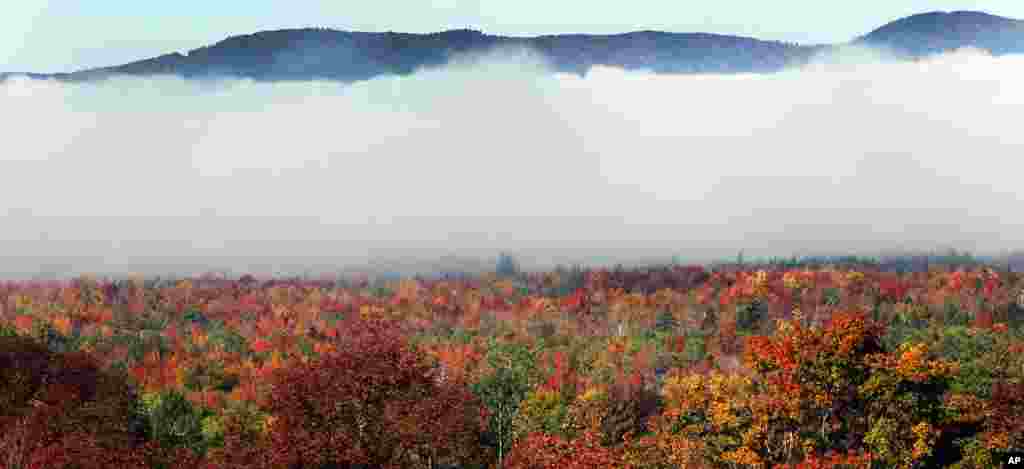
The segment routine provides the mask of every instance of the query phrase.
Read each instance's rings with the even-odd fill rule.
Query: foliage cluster
[[[891,273],[876,266],[707,270],[680,266],[606,270],[562,269],[544,273],[523,273],[509,257],[498,276],[339,282],[207,278],[155,281],[8,282],[0,285],[0,444],[3,469],[46,467],[352,468],[359,467],[890,467],[990,467],[999,451],[1024,447],[1024,343],[1021,339],[1023,275],[984,266]]]

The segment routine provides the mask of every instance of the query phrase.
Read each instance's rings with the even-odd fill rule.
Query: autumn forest
[[[506,256],[493,274],[388,280],[361,278],[324,280],[201,277],[169,280],[152,279],[9,282],[0,286],[0,455],[3,469],[66,467],[353,468],[387,467],[622,468],[722,467],[839,468],[995,467],[1002,456],[1024,447],[1023,274],[998,267],[938,265],[916,271],[890,272],[871,264],[681,266],[601,269],[563,268],[544,273],[524,273]]]

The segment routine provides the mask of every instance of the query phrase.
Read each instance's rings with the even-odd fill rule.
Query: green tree
[[[143,395],[142,400],[144,410],[148,421],[150,438],[158,442],[163,448],[185,447],[199,453],[204,453],[208,445],[203,433],[202,422],[204,418],[211,416],[213,412],[195,406],[176,390],[166,392]]]
[[[498,343],[492,340],[486,359],[493,371],[472,385],[472,389],[489,411],[487,423],[489,433],[493,436],[497,448],[499,464],[512,444],[513,422],[520,404],[531,389],[531,379],[536,369],[536,357],[533,351],[523,345]]]
[[[511,256],[505,253],[501,253],[496,264],[496,273],[500,276],[514,277],[520,273],[520,267],[517,261]]]

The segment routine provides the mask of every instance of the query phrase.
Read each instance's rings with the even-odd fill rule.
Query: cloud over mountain
[[[352,84],[323,81],[264,83],[247,80],[185,80],[173,77],[119,78],[85,84],[17,78],[0,85],[0,124],[7,128],[1,165],[0,206],[7,214],[0,240],[8,274],[39,271],[141,271],[174,262],[242,270],[284,262],[333,265],[376,257],[427,258],[454,252],[491,257],[499,250],[515,250],[540,262],[680,255],[698,260],[731,255],[743,248],[750,255],[952,246],[983,251],[1013,248],[1024,236],[1019,210],[1022,139],[1013,122],[1024,104],[1016,79],[1024,69],[1020,56],[993,57],[967,50],[918,62],[889,62],[851,50],[776,74],[663,75],[596,66],[587,76],[551,72],[543,58],[519,52],[483,57],[402,77],[383,77]]]

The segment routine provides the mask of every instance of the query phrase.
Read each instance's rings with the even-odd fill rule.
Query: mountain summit
[[[952,12],[933,12],[914,15],[891,22],[857,39],[858,43],[871,46],[883,47],[906,56],[916,57],[964,47],[971,47],[986,50],[995,55],[1001,55],[1013,53],[1024,53],[1024,21],[1007,18],[974,11],[956,11]]]
[[[420,68],[441,66],[458,56],[480,54],[497,49],[529,50],[537,54],[559,71],[584,75],[593,66],[610,66],[661,73],[737,73],[770,72],[805,63],[821,52],[835,46],[810,46],[718,34],[641,31],[612,35],[566,34],[524,38],[490,35],[471,29],[452,30],[428,34],[415,34],[388,32],[355,32],[326,29],[288,29],[235,36],[185,54],[175,53],[116,66],[52,75],[28,74],[36,79],[45,77],[75,81],[98,79],[115,75],[139,76],[165,74],[189,78],[218,77],[247,78],[264,81],[323,79],[350,82],[386,75],[407,75]],[[911,58],[963,47],[984,49],[996,55],[1024,52],[1024,22],[979,12],[959,11],[922,13],[894,21],[854,40],[852,44],[878,47]],[[0,74],[0,80],[12,74]]]

